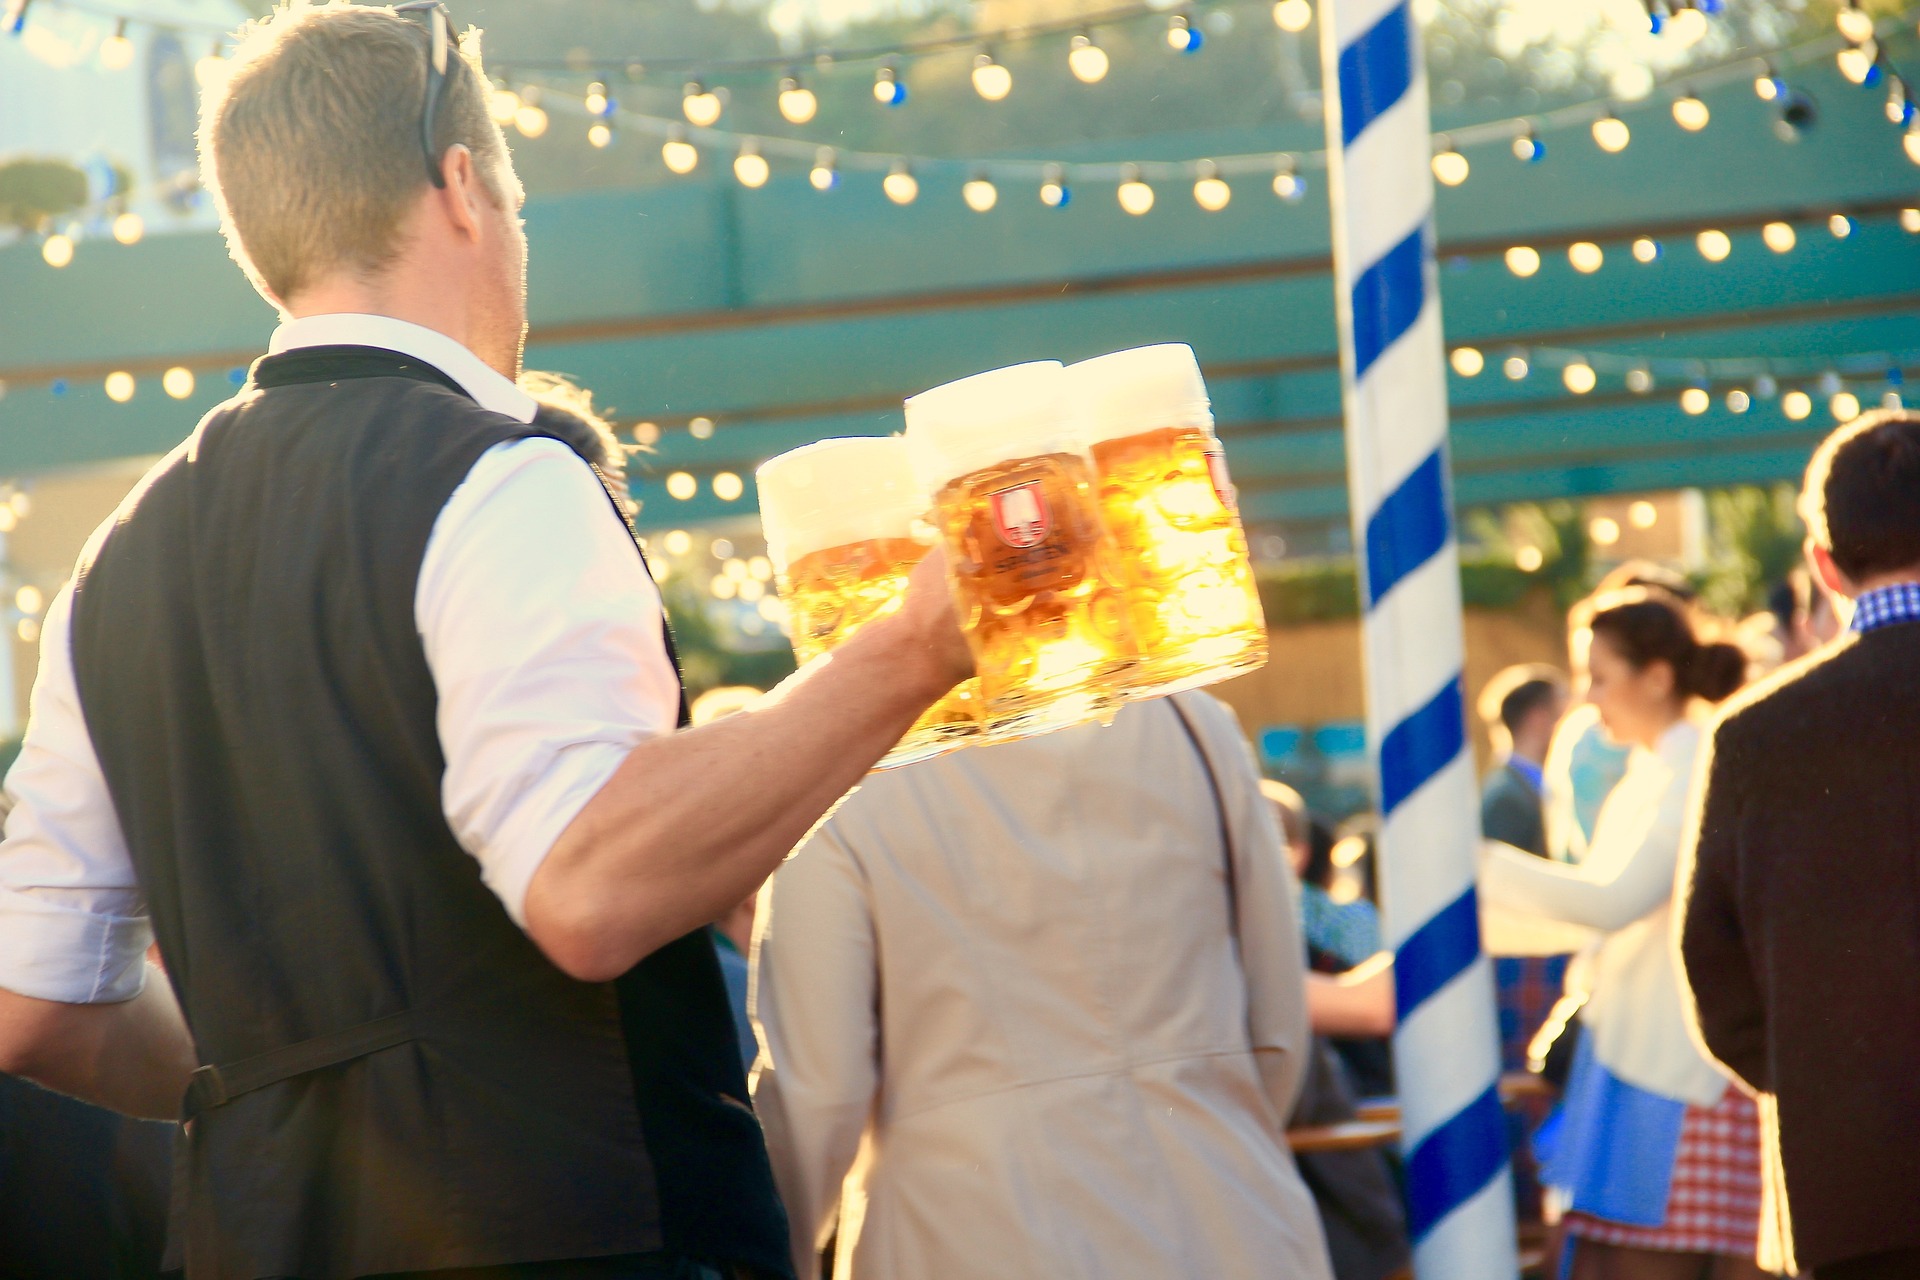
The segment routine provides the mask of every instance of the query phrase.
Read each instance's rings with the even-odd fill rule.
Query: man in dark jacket
[[[1810,565],[1825,590],[1854,601],[1851,633],[1752,689],[1726,708],[1714,733],[1692,841],[1679,871],[1686,896],[1679,936],[1698,1032],[1709,1051],[1761,1097],[1765,1178],[1760,1262],[1829,1280],[1890,1280],[1920,1276],[1920,941],[1920,585],[1920,414],[1870,413],[1833,433],[1813,455],[1802,497]]]

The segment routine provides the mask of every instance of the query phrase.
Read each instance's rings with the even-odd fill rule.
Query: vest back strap
[[[185,1100],[184,1119],[190,1120],[241,1095],[306,1074],[342,1064],[412,1040],[415,1035],[411,1011],[404,1011],[303,1041],[226,1065],[202,1065],[192,1073]]]

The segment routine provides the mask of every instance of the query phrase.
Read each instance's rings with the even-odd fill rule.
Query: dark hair
[[[1896,410],[1868,413],[1837,429],[1817,448],[1808,468],[1801,498],[1801,514],[1816,545],[1829,552],[1840,571],[1855,580],[1920,565],[1920,413]]]
[[[1323,822],[1317,818],[1310,818],[1309,823],[1309,856],[1301,878],[1303,882],[1325,889],[1331,886],[1335,870],[1332,858],[1332,851],[1336,843],[1334,832]]]
[[[1490,729],[1498,722],[1510,735],[1539,707],[1549,704],[1566,691],[1566,679],[1558,670],[1543,664],[1522,664],[1503,669],[1492,677],[1482,691],[1477,708],[1482,721]]]
[[[1717,703],[1736,691],[1745,680],[1747,657],[1738,646],[1721,641],[1701,641],[1692,612],[1685,602],[1658,588],[1637,587],[1593,597],[1582,605],[1576,615],[1579,624],[1602,637],[1634,668],[1641,669],[1656,661],[1666,662],[1674,672],[1677,692]]]

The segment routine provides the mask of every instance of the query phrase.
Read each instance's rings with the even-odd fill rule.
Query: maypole
[[[1394,957],[1399,1022],[1394,1038],[1416,1274],[1420,1280],[1496,1280],[1518,1274],[1506,1131],[1498,1089],[1500,1064],[1490,965],[1481,953],[1473,880],[1479,831],[1475,777],[1465,734],[1461,597],[1449,478],[1444,350],[1433,248],[1430,125],[1419,35],[1410,0],[1320,0],[1337,310],[1340,328],[1350,499],[1363,600],[1369,739],[1377,770],[1385,929]]]

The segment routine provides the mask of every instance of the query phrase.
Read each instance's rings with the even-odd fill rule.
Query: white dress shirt
[[[441,800],[448,823],[512,918],[523,926],[526,886],[559,835],[638,742],[674,729],[680,688],[663,644],[660,597],[592,470],[563,442],[539,438],[500,444],[483,454],[440,512],[424,552],[416,589],[415,618],[438,695],[437,730],[445,761]],[[0,987],[43,999],[80,1003],[126,1000],[140,991],[151,934],[144,901],[80,706],[70,648],[71,586],[57,594],[43,624],[39,670],[21,754],[4,781],[9,812],[0,846]],[[269,352],[336,343],[380,347],[420,359],[448,375],[484,408],[530,423],[536,402],[454,339],[386,316],[323,315],[285,322],[274,334]]]

